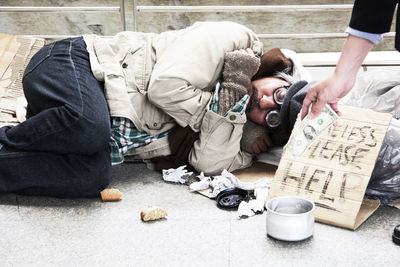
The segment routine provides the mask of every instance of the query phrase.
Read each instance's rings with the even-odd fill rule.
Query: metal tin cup
[[[272,199],[267,202],[267,222],[266,220],[267,235],[276,239],[286,241],[300,241],[308,238],[313,235],[314,223],[314,212],[315,206],[313,202],[301,197],[293,196],[287,196],[283,197],[277,197]]]

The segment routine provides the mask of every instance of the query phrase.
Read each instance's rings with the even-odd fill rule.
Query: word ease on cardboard
[[[333,163],[337,163],[343,166],[350,165],[359,169],[363,168],[360,165],[362,159],[367,155],[369,151],[377,145],[377,140],[374,134],[375,129],[370,126],[356,127],[354,127],[347,125],[328,128],[328,135],[331,138],[327,140],[318,140],[315,145],[310,148],[308,156],[311,159],[325,159]]]

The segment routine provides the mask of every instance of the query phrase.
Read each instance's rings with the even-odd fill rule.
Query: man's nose
[[[269,109],[277,107],[274,101],[272,96],[269,96],[263,95],[259,102],[259,108],[262,109]]]

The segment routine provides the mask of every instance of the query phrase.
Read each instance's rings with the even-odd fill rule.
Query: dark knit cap
[[[281,146],[286,144],[290,136],[292,131],[298,115],[302,107],[302,104],[310,85],[309,83],[303,80],[304,81],[299,81],[290,86],[286,95],[280,111],[280,116],[281,124],[275,132],[275,130],[270,134],[272,142],[276,145]]]

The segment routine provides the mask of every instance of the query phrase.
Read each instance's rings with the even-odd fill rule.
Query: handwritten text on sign
[[[276,173],[272,187],[270,197],[285,195],[298,195],[313,200],[316,205],[316,219],[341,225],[352,224],[359,209],[378,154],[389,123],[391,118],[391,114],[374,112],[364,109],[340,106],[343,115],[338,121],[336,126],[332,126],[322,133],[318,138],[305,152],[302,156],[296,159],[289,152],[285,150]],[[299,117],[295,126],[299,126]],[[336,223],[337,219],[341,223]]]

